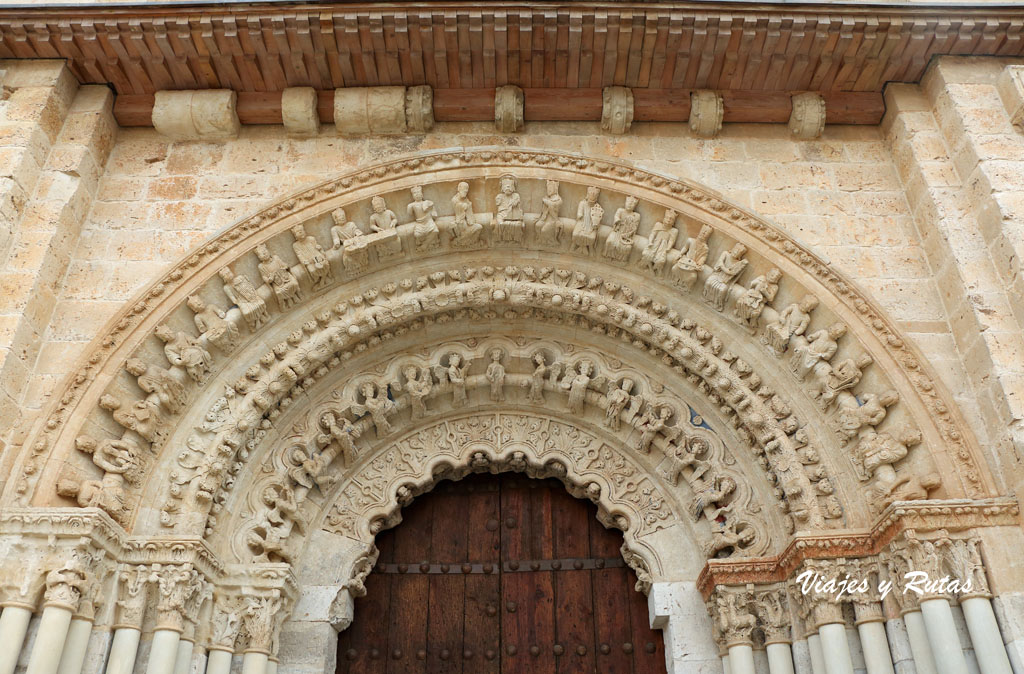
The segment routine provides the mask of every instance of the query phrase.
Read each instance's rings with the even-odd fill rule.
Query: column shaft
[[[56,674],[67,637],[72,618],[72,610],[67,607],[55,605],[49,605],[44,608],[39,624],[37,633],[28,664],[26,674]]]
[[[934,598],[921,601],[920,605],[933,658],[937,668],[938,674],[967,674],[967,666],[949,603],[945,598]]]
[[[56,674],[81,674],[93,627],[93,621],[83,618],[73,618],[68,629],[68,635]]]
[[[208,652],[206,674],[229,674],[231,668],[232,652],[216,649],[212,649]]]
[[[768,644],[766,647],[770,674],[794,674],[794,666],[792,653],[790,645],[786,643],[777,642]]]
[[[156,629],[153,634],[152,642],[146,674],[174,674],[180,636],[180,632],[176,630],[162,629]]]
[[[838,623],[830,623],[819,627],[819,632],[826,674],[853,674],[853,666],[845,625]]]
[[[266,674],[267,670],[267,666],[269,659],[267,653],[248,651],[243,654],[242,674]]]
[[[731,674],[731,669],[729,661],[729,656],[726,654],[721,656],[722,663],[723,669],[724,674]]]
[[[1011,669],[1009,659],[993,611],[991,600],[985,597],[972,597],[960,601],[981,674],[1011,674]]]
[[[277,674],[278,666],[278,661],[273,659],[268,661],[267,667],[266,674]]]
[[[862,622],[858,627],[867,674],[895,674],[894,668],[884,625],[881,621]]]
[[[189,674],[194,648],[194,641],[182,638],[179,641],[173,674]]]
[[[748,644],[738,644],[729,646],[728,651],[729,665],[731,674],[755,674],[755,668],[753,656],[752,646]]]
[[[118,627],[114,633],[106,667],[105,674],[132,674],[138,650],[141,633],[139,629],[131,627]]]
[[[0,674],[13,674],[23,645],[32,613],[30,609],[20,606],[9,606],[4,607],[0,617],[0,658]]]
[[[923,616],[920,610],[906,612],[904,619],[915,667],[917,674],[937,674],[937,671],[928,638]]]
[[[811,666],[813,674],[826,674],[826,670],[820,635],[815,633],[808,636],[807,642],[811,660]]]

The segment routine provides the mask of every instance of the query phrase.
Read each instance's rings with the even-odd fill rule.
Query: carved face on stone
[[[234,275],[230,268],[224,267],[218,271],[221,278],[224,283],[229,284],[234,280]]]
[[[600,190],[595,187],[588,187],[587,191],[586,200],[592,204],[596,203],[598,199],[600,194]]]
[[[670,418],[673,413],[672,408],[668,405],[662,405],[659,411],[659,416],[662,420],[666,420]]]
[[[135,358],[131,358],[126,361],[125,368],[129,373],[135,376],[141,376],[146,373],[147,367],[144,361]]]
[[[420,202],[419,201],[424,201],[422,187],[416,186],[411,189],[411,193],[414,201]]]
[[[731,252],[734,258],[740,258],[744,256],[747,251],[747,249],[745,245],[738,243],[734,245],[734,246]]]
[[[638,202],[637,198],[633,196],[628,196],[625,201],[625,206],[626,210],[630,211],[634,211],[637,206]]]
[[[631,392],[634,386],[634,380],[627,378],[622,381],[621,385],[621,389],[627,392]]]
[[[580,362],[579,371],[580,373],[586,376],[590,376],[593,371],[593,365],[591,361],[587,360],[584,360]]]
[[[265,245],[261,244],[256,247],[255,252],[258,258],[261,262],[265,262],[270,259],[270,255],[269,251]]]
[[[196,313],[202,312],[205,308],[205,304],[202,299],[197,296],[193,295],[187,298],[186,303],[189,309]]]
[[[293,226],[291,231],[293,236],[296,240],[300,240],[306,238],[306,233],[302,224]]]
[[[829,327],[829,336],[834,340],[838,339],[846,334],[847,329],[845,324],[840,323],[836,323]]]
[[[674,225],[677,219],[677,214],[675,210],[671,209],[667,209],[663,217],[662,221],[665,225],[670,226]]]
[[[373,398],[375,390],[375,385],[371,382],[365,382],[361,387],[361,391],[365,398]]]
[[[776,268],[771,268],[767,273],[767,279],[769,282],[777,284],[781,279],[782,275],[780,271]]]
[[[466,182],[460,182],[457,187],[457,192],[459,196],[465,198],[468,194],[469,188],[469,184]]]
[[[708,225],[703,225],[697,237],[702,241],[706,242],[709,238],[712,232],[712,228]]]
[[[514,177],[510,176],[506,176],[501,179],[500,187],[501,185],[501,191],[503,194],[510,195],[515,191],[515,181]],[[550,180],[549,183],[550,186]]]
[[[449,358],[449,362],[450,366],[454,367],[458,367],[461,363],[461,357],[456,353],[452,353]]]
[[[536,353],[533,358],[533,362],[537,365],[545,365],[546,361],[545,356],[541,353]]]
[[[371,200],[371,204],[372,208],[375,213],[383,213],[386,207],[386,203],[384,199],[379,196],[374,196]]]
[[[173,333],[168,326],[164,325],[159,325],[153,333],[163,342],[170,342],[173,338]]]

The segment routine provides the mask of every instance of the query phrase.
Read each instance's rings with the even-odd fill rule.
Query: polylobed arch
[[[208,486],[208,510],[219,492],[256,470],[247,464],[266,440],[277,437],[276,420],[322,378],[345,379],[348,359],[409,333],[464,321],[471,325],[548,323],[600,338],[636,358],[660,358],[667,377],[689,381],[703,415],[716,414],[765,469],[760,481],[798,518],[797,531],[868,525],[874,511],[858,488],[839,489],[848,498],[837,506],[828,500],[831,475],[850,471],[850,455],[862,442],[880,460],[861,479],[873,485],[884,471],[894,498],[937,496],[977,498],[995,493],[974,439],[925,361],[867,296],[823,261],[768,223],[697,186],[609,160],[523,149],[483,148],[423,153],[357,171],[293,195],[228,229],[189,255],[116,317],[42,418],[5,499],[28,504],[72,503],[54,492],[105,508],[136,534],[178,532],[140,503],[152,465],[165,469],[205,418],[232,413],[230,432],[205,449],[226,463]],[[585,199],[589,188],[597,188],[607,213],[636,198],[636,234],[611,246],[607,224],[596,228],[592,250],[574,250],[572,204]],[[435,202],[439,232],[418,242],[415,225],[402,217],[396,231],[366,235],[371,198],[382,196],[390,210],[402,212],[417,185]],[[805,387],[788,370],[798,334],[773,355],[763,343],[807,295],[817,299],[817,307],[806,304],[806,336],[820,335],[800,371],[812,382]],[[255,248],[286,281],[276,292],[268,283],[251,283],[262,308],[243,311],[222,289],[225,268],[237,278],[260,279]],[[476,210],[477,239],[459,242],[455,219],[442,204],[465,181]],[[709,307],[700,297],[723,252],[745,245],[748,269],[722,282]],[[523,221],[499,224],[491,210],[505,175],[522,202]],[[690,276],[673,271],[703,226],[711,227],[710,254]],[[291,244],[309,234],[319,240],[329,272],[311,270]],[[556,193],[564,203],[551,240],[537,224],[545,197]],[[644,258],[657,224],[662,242],[672,237],[663,262]],[[97,450],[113,462],[137,453],[130,469],[98,471]],[[211,306],[228,309],[219,322],[206,312],[206,328],[197,334],[195,317]],[[124,502],[101,501],[97,487],[121,488]],[[588,393],[598,407],[608,407],[607,382]],[[163,428],[144,427],[135,409],[158,416]],[[208,512],[188,531],[209,537]],[[742,315],[733,307],[759,294],[762,298]],[[360,215],[353,231],[339,207]],[[337,226],[342,246],[329,250],[332,227]],[[838,322],[847,327],[845,337],[825,334]],[[662,428],[657,445],[672,442]],[[148,377],[150,392],[138,387]]]

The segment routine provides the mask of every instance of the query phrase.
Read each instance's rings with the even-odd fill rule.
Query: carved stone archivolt
[[[523,150],[485,149],[420,155],[360,171],[285,199],[203,245],[125,309],[41,419],[6,500],[98,507],[134,533],[184,533],[218,540],[234,484],[262,485],[247,491],[246,526],[230,545],[240,560],[288,561],[307,532],[323,525],[308,504],[325,518],[374,460],[429,429],[450,429],[460,419],[545,419],[550,425],[583,413],[595,429],[576,428],[599,455],[605,446],[653,486],[647,497],[695,532],[706,556],[762,555],[767,538],[839,527],[862,527],[895,500],[991,496],[991,483],[949,397],[892,325],[859,290],[776,228],[694,186],[609,161]],[[412,486],[388,482],[353,523],[352,536],[366,544],[374,521],[388,522],[398,504],[437,479],[432,466],[445,455],[451,471],[512,469],[559,476],[583,497],[594,497],[611,519],[620,514],[631,546],[650,523],[641,506],[586,464],[561,455],[558,469],[540,448],[517,458],[501,445],[475,451],[449,444],[398,475]],[[498,335],[526,326],[574,335],[558,353],[513,343],[456,346],[451,339],[471,329]],[[707,417],[747,463],[731,465],[719,439],[694,420]],[[290,443],[284,421],[305,414],[310,420],[300,442]],[[402,341],[450,345],[439,351],[387,350]],[[352,368],[373,352],[388,353],[390,361]],[[320,390],[341,391],[325,409],[314,400]],[[632,551],[654,570],[658,562],[640,547]],[[621,368],[597,357],[615,353]],[[536,416],[547,405],[555,416]]]

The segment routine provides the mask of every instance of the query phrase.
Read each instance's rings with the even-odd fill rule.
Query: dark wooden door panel
[[[378,535],[379,561],[367,581],[367,596],[357,600],[354,624],[339,639],[338,673],[509,674],[664,674],[664,650],[660,632],[648,628],[646,599],[633,589],[635,578],[620,557],[621,533],[600,526],[592,503],[574,500],[556,480],[534,481],[518,475],[473,476],[455,484],[445,482],[404,510],[402,525]]]

